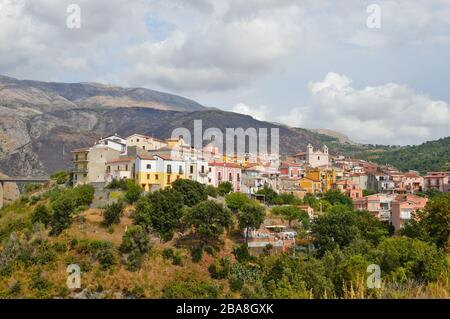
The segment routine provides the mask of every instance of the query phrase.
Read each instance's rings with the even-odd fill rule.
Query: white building
[[[314,151],[312,144],[308,144],[306,153],[305,154],[305,159],[308,164],[313,168],[315,168],[321,166],[326,166],[330,165],[329,158],[328,147],[324,145],[323,151],[318,150]]]

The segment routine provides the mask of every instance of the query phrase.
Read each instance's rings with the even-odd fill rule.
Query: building
[[[116,150],[123,154],[124,153],[126,153],[126,149],[127,143],[126,139],[120,137],[116,134],[103,138],[96,142],[95,146],[105,146]]]
[[[318,181],[321,183],[321,190],[322,192],[326,192],[332,189],[333,186],[336,182],[336,173],[335,169],[330,169],[329,167],[323,166],[324,167],[309,168],[306,172],[306,177],[310,178],[311,180]]]
[[[110,182],[115,179],[117,180],[124,179],[134,179],[134,175],[135,170],[134,169],[135,157],[129,157],[125,156],[106,162],[105,181]]]
[[[73,166],[72,173],[74,185],[77,185],[91,183],[105,183],[106,163],[118,158],[123,153],[115,147],[113,149],[111,143],[100,143],[91,148],[85,148],[72,151],[73,157]]]
[[[193,157],[187,157],[184,159],[185,165],[186,178],[191,180],[196,181],[205,185],[209,185],[209,167],[208,163],[205,159],[201,158]]]
[[[370,212],[377,218],[382,221],[386,221],[387,222],[391,221],[391,204],[395,197],[395,195],[389,194],[375,194],[373,195],[366,196],[362,198],[354,200],[354,206],[355,210],[366,210]]]
[[[359,186],[359,185],[354,183],[350,180],[340,180],[342,181],[337,181],[333,186],[334,189],[337,189],[344,193],[348,196],[352,198],[353,201],[360,199],[363,197],[363,191]]]
[[[279,169],[280,176],[297,179],[301,178],[305,176],[305,172],[304,171],[303,166],[297,163],[289,162],[281,162]]]
[[[424,179],[423,177],[419,175],[419,173],[414,171],[410,171],[410,172],[404,174],[404,187],[408,193],[422,192],[424,188]]]
[[[405,195],[399,195],[395,197],[391,204],[391,221],[393,226],[397,230],[403,227],[410,219],[414,218],[415,213],[419,210],[422,210],[426,205],[428,199],[426,198],[411,194]]]
[[[218,187],[220,183],[225,182],[230,182],[233,186],[233,190],[238,192],[241,191],[241,182],[242,170],[240,165],[234,163],[216,162],[209,163],[210,181],[210,184],[216,187]]]
[[[424,191],[435,190],[442,192],[450,192],[450,172],[427,172],[429,173],[425,176],[424,177]]]
[[[299,180],[299,184],[300,188],[306,191],[307,193],[314,194],[322,192],[322,184],[320,180],[315,180],[311,178],[307,177],[304,177]]]
[[[175,159],[162,155],[154,154],[156,155],[137,155],[135,162],[135,173],[136,183],[142,187],[146,191],[153,191],[166,188],[168,186],[174,181],[181,178],[186,178],[185,171],[185,165],[184,161]]]
[[[129,147],[135,146],[140,148],[144,150],[157,150],[164,147],[168,146],[168,143],[162,140],[155,138],[139,134],[134,134],[126,138],[126,145]]]

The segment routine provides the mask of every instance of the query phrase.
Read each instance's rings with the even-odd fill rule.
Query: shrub
[[[103,211],[103,216],[104,220],[103,222],[105,226],[110,226],[114,224],[119,224],[120,222],[121,217],[123,216],[123,212],[124,208],[122,203],[120,202],[116,202],[118,203],[113,203],[105,207]]]
[[[249,197],[246,194],[238,192],[234,192],[234,193],[229,194],[225,197],[225,201],[227,205],[228,208],[235,212],[242,209],[244,205],[249,204],[251,201]]]
[[[192,261],[196,263],[201,261],[203,254],[203,248],[199,247],[196,247],[191,250],[191,255]]]
[[[183,195],[183,201],[185,205],[191,207],[203,201],[207,200],[208,195],[205,186],[199,182],[187,179],[178,179],[172,183],[172,189],[178,192]]]
[[[124,197],[127,202],[131,204],[132,204],[139,200],[143,191],[143,189],[132,180],[126,180],[126,191]]]
[[[149,251],[151,247],[148,235],[142,226],[136,225],[129,228],[127,232],[123,236],[122,243],[120,247],[120,251],[124,256],[126,260],[125,262],[130,270],[136,270],[140,268],[143,259],[143,255]]]
[[[222,290],[222,286],[216,284],[198,280],[194,278],[188,278],[186,279],[177,279],[168,283],[163,289],[163,298],[168,299],[216,299],[219,297]]]
[[[210,265],[208,269],[212,278],[215,279],[223,279],[227,278],[230,272],[231,267],[231,263],[230,258],[226,257],[221,259],[219,263],[216,262]]]
[[[108,189],[119,189],[126,190],[127,188],[126,180],[122,179],[114,179],[105,187]]]
[[[229,182],[224,182],[220,183],[217,190],[219,195],[222,196],[224,196],[228,194],[233,191],[233,185]]]
[[[65,184],[69,181],[70,175],[68,172],[64,171],[58,171],[51,175],[50,177],[53,181],[54,179],[58,185]]]
[[[62,231],[66,229],[70,226],[73,210],[74,209],[73,202],[69,197],[65,196],[61,196],[60,198],[55,201],[52,205],[52,211],[53,211],[51,223],[50,223],[52,228],[51,233],[53,235],[59,235]]]
[[[213,197],[213,198],[217,198],[218,195],[218,191],[216,187],[215,189],[215,187],[211,185],[207,185],[206,188],[207,195]]]
[[[52,217],[50,211],[45,205],[39,205],[37,206],[36,206],[32,214],[32,220],[33,224],[37,223],[41,223],[46,226],[47,226],[51,223]]]
[[[94,198],[95,190],[93,186],[91,185],[80,185],[68,191],[67,197],[68,196],[72,199],[74,207],[85,206],[89,206],[92,202]]]
[[[171,248],[165,248],[162,253],[162,255],[165,260],[170,259],[172,259],[174,255],[174,250]]]

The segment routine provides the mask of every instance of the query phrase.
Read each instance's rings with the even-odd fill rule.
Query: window
[[[151,179],[150,178],[150,174],[147,174],[147,180]]]
[[[167,178],[167,183],[170,184],[171,182],[171,175],[168,175]]]
[[[87,152],[85,155],[85,160],[87,160],[88,156]]]
[[[218,180],[221,181],[222,179],[222,177],[221,172],[218,172]]]
[[[106,170],[108,174],[109,173],[111,172],[111,167],[109,166],[108,165]]]
[[[208,178],[208,182],[211,183],[211,178]]]
[[[210,166],[209,171],[211,174],[212,169]]]
[[[147,169],[151,169],[151,164],[147,164],[146,167]]]
[[[145,144],[143,147],[144,151],[146,148]]]
[[[232,173],[229,173],[229,181],[233,181],[233,178]]]
[[[193,174],[194,170],[194,166],[192,164],[190,167],[190,174]]]
[[[139,142],[140,141],[138,137],[137,142]]]
[[[240,182],[240,175],[238,172],[237,177],[237,181]]]
[[[320,160],[320,156],[318,156],[318,160]]]
[[[177,180],[181,178],[180,177],[178,174],[176,178]]]
[[[78,157],[79,158],[77,153],[75,156],[76,161],[78,161]]]
[[[172,172],[172,166],[171,165],[167,165],[167,173],[171,174]]]
[[[125,165],[125,170],[128,171],[128,164]]]
[[[183,167],[181,166],[179,166],[178,174],[179,172],[179,174],[183,174]]]
[[[205,170],[203,164],[201,167],[201,173],[205,173]]]
[[[159,179],[159,175],[157,174],[155,174],[155,180],[158,180]]]

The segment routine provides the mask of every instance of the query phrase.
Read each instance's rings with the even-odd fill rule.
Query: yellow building
[[[165,188],[171,185],[172,182],[178,179],[182,179],[186,178],[185,169],[185,163],[180,160],[173,159],[165,155],[155,154],[157,155],[138,155],[135,164],[135,170],[136,182],[146,191],[152,191]]]
[[[336,170],[334,169],[318,167],[316,168],[312,168],[308,169],[306,173],[306,177],[316,181],[320,181],[322,190],[324,192],[326,192],[332,189],[333,184],[337,183],[336,182]]]
[[[317,193],[322,192],[322,184],[319,180],[315,180],[311,178],[307,177],[304,177],[299,180],[299,184],[300,188],[304,190],[308,193],[314,194]]]

